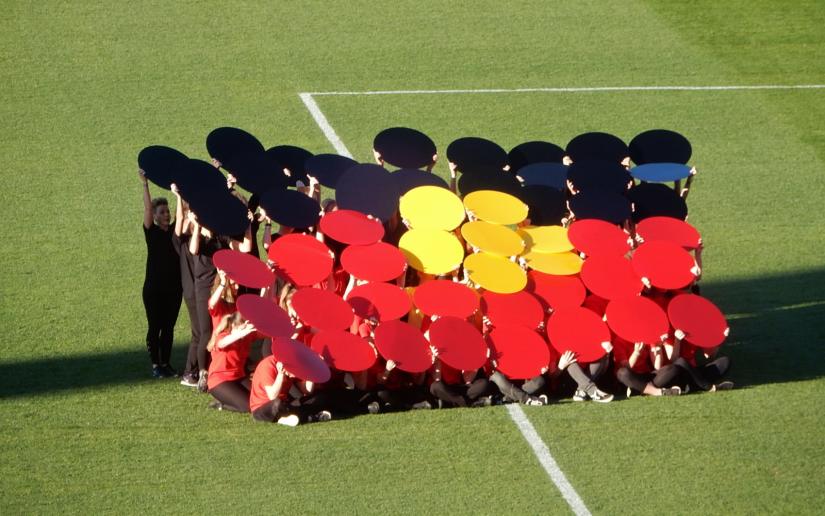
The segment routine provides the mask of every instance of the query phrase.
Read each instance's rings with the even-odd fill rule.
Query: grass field
[[[145,322],[140,295],[145,257],[136,156],[141,147],[159,142],[205,158],[204,136],[217,125],[236,125],[254,133],[267,145],[296,144],[318,153],[333,150],[298,97],[299,92],[384,90],[679,85],[825,84],[825,5],[816,1],[698,1],[468,2],[224,3],[188,2],[5,2],[0,17],[0,99],[4,245],[0,246],[0,315],[4,334],[0,351],[0,514],[37,513],[483,513],[557,514],[570,511],[502,407],[371,416],[292,429],[254,424],[246,417],[206,411],[206,398],[171,382],[151,381],[144,344]],[[819,513],[825,503],[822,444],[825,402],[825,275],[824,238],[825,90],[676,91],[355,96],[317,96],[317,103],[355,157],[367,161],[375,132],[395,124],[419,128],[433,137],[442,153],[451,140],[468,134],[489,137],[506,148],[534,138],[564,144],[579,132],[604,129],[627,139],[647,128],[670,127],[690,137],[699,174],[689,200],[691,219],[707,242],[703,292],[731,315],[734,392],[660,400],[635,398],[602,406],[568,403],[524,410],[590,511],[596,514]],[[175,356],[180,366],[189,326],[184,310],[179,319]]]

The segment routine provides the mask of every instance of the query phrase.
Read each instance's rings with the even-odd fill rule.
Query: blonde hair
[[[227,283],[221,295],[222,300],[229,304],[234,304],[236,301],[236,285],[227,276]],[[216,275],[213,281],[212,287],[210,293],[210,295],[217,291],[220,287],[220,275]]]
[[[217,326],[213,331],[206,348],[210,352],[212,351],[217,343],[217,336],[231,326],[233,328],[239,325],[243,321],[240,312],[236,312],[223,316]]]

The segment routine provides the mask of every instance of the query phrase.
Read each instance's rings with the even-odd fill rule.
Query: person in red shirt
[[[212,288],[212,293],[208,302],[208,308],[212,323],[212,327],[216,328],[222,318],[234,312],[237,295],[237,284],[227,277],[224,271],[218,269]]]
[[[617,337],[614,340],[614,357],[617,379],[627,387],[627,394],[629,398],[632,391],[651,396],[665,396],[680,395],[683,390],[676,383],[680,374],[679,368],[672,364],[663,364],[666,360],[663,344],[648,346],[641,342],[631,343]]]
[[[249,412],[249,381],[246,376],[245,365],[249,352],[249,344],[258,337],[258,333],[252,324],[244,320],[238,311],[223,317],[213,333],[207,348],[211,353],[212,360],[209,367],[207,387],[209,392],[216,400],[210,404],[210,408],[240,412]]]
[[[672,348],[666,350],[673,361],[673,364],[679,368],[688,379],[689,384],[705,391],[714,392],[718,390],[728,390],[734,388],[734,382],[724,379],[731,366],[730,357],[717,355],[719,347],[708,349],[701,349],[683,341],[685,334],[680,330],[676,330]],[[706,363],[699,365],[699,357]]]
[[[259,362],[253,374],[249,398],[249,406],[254,420],[264,422],[277,422],[293,427],[292,423],[297,423],[297,417],[289,417],[288,412],[288,392],[292,385],[292,378],[285,371],[281,363],[275,360],[274,356],[270,355]]]
[[[491,388],[489,380],[484,376],[482,369],[471,371],[459,371],[443,363],[437,357],[437,352],[433,347],[433,354],[436,358],[430,373],[432,381],[430,385],[430,393],[439,400],[440,408],[449,407],[487,406],[491,404],[490,392]]]

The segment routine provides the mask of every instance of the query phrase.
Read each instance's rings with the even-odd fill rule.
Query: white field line
[[[299,96],[307,108],[317,124],[328,140],[334,147],[338,154],[351,158],[353,157],[343,142],[332,127],[323,113],[320,109],[310,93],[300,93]]]
[[[511,418],[531,448],[534,454],[546,472],[574,513],[578,516],[592,515],[581,498],[567,479],[552,456],[548,448],[536,431],[519,404],[514,403],[506,406]]]
[[[695,85],[625,86],[583,87],[546,87],[503,89],[499,88],[487,89],[449,89],[391,90],[310,92],[299,94],[309,108],[308,100],[312,101],[312,96],[358,96],[381,95],[454,94],[514,93],[565,93],[598,92],[641,92],[682,91],[735,91],[758,90],[796,90],[825,89],[825,84],[808,84],[786,85],[773,84],[775,85]]]
[[[547,446],[541,439],[533,426],[520,407],[516,404],[512,404],[507,407],[511,418],[530,446],[542,466],[575,514],[579,516],[591,516],[591,514],[578,494],[558,466]],[[340,154],[351,157],[346,147],[334,130],[312,97],[310,93],[301,93],[300,97],[308,109],[326,137]]]

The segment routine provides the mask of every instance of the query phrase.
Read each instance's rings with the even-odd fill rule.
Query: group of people
[[[167,199],[151,197],[146,172],[140,169],[144,206],[143,226],[147,247],[146,276],[142,292],[148,324],[146,342],[152,365],[152,375],[157,378],[179,377],[170,363],[173,336],[181,301],[185,301],[191,325],[191,339],[180,383],[212,395],[211,408],[252,414],[253,419],[288,425],[363,414],[422,408],[475,407],[514,402],[540,406],[571,395],[574,401],[611,402],[615,393],[668,397],[693,391],[716,391],[734,386],[726,379],[731,359],[718,354],[718,347],[698,347],[689,342],[683,330],[673,327],[656,342],[629,342],[612,332],[600,357],[586,363],[574,351],[554,349],[543,321],[529,330],[544,339],[551,358],[530,378],[518,378],[499,367],[495,346],[487,346],[487,360],[475,370],[458,370],[440,359],[438,346],[429,346],[429,368],[411,373],[380,352],[374,341],[382,322],[379,317],[353,315],[348,331],[368,345],[376,359],[361,370],[330,369],[329,381],[315,383],[287,369],[273,350],[275,339],[261,331],[238,310],[237,299],[244,294],[269,298],[288,314],[294,333],[289,337],[310,347],[319,330],[312,327],[291,302],[299,289],[314,288],[332,291],[343,299],[364,281],[349,273],[340,261],[345,244],[323,234],[320,223],[301,229],[282,224],[273,232],[273,221],[262,207],[257,192],[248,199],[238,191],[236,179],[230,170],[226,183],[228,191],[247,207],[248,225],[243,235],[226,236],[202,225],[173,181],[169,187],[175,196],[174,217]],[[281,236],[297,233],[309,234],[325,245],[334,256],[332,270],[327,278],[311,285],[296,285],[279,272],[278,264],[265,256],[263,261],[274,272],[272,284],[263,288],[246,287],[233,279],[232,271],[218,269],[211,258],[219,251],[229,249],[260,259]],[[460,265],[448,272],[434,274],[408,266],[390,283],[404,289],[410,296],[410,311],[399,318],[430,340],[429,329],[440,315],[426,313],[414,302],[416,289],[429,282],[444,279],[467,286],[480,296],[485,291]],[[321,200],[321,184],[310,174],[295,189],[320,203],[320,218],[339,209],[334,199]],[[653,300],[664,309],[676,295],[698,289],[695,281],[679,289],[659,289],[646,282],[642,296]],[[491,334],[500,321],[492,321],[480,306],[465,318],[489,344]],[[407,228],[407,221],[396,215],[384,223],[383,240],[396,247]],[[583,306],[603,318],[607,301],[588,291]],[[631,219],[618,224],[633,246]],[[469,255],[480,250],[454,231]],[[451,190],[455,192],[457,165],[451,161]],[[568,180],[566,196],[576,195],[579,189]],[[560,223],[568,226],[575,218],[569,211]],[[379,166],[386,163],[378,148],[375,153]],[[542,303],[547,316],[555,307]],[[213,165],[219,170],[223,164],[213,156]],[[518,226],[531,228],[529,217]],[[516,262],[523,268],[529,267],[522,259]],[[426,167],[429,173],[437,156]],[[506,166],[500,173],[511,174]]]

